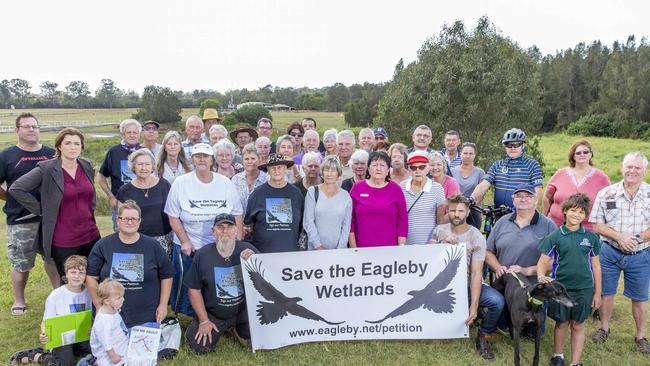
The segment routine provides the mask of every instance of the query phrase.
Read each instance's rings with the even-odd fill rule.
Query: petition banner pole
[[[242,266],[251,336],[253,350],[262,349],[274,349],[293,344],[319,341],[378,339],[443,339],[468,337],[468,328],[464,323],[468,315],[467,258],[464,245],[437,244],[385,247],[263,254],[252,255]]]

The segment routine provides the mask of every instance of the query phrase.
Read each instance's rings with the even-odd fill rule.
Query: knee
[[[555,324],[555,328],[561,330],[565,330],[569,327],[571,322],[565,322],[561,323],[557,322]]]
[[[576,332],[583,331],[585,327],[584,324],[585,323],[581,323],[574,321],[570,321],[570,324],[572,332]]]

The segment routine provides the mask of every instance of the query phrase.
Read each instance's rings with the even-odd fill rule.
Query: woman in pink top
[[[543,213],[555,222],[558,227],[563,223],[563,213],[560,206],[563,201],[570,196],[576,193],[585,193],[593,202],[598,192],[603,188],[610,185],[610,181],[606,174],[592,166],[593,153],[591,145],[587,140],[580,140],[573,144],[570,149],[568,155],[569,167],[562,168],[556,171],[548,183],[543,203]],[[592,225],[585,219],[582,225],[588,230],[592,230]]]
[[[445,174],[448,170],[447,161],[440,152],[434,151],[428,154],[429,164],[431,167],[431,174],[432,180],[442,185],[444,193],[446,199],[454,195],[461,194],[460,186],[454,178]]]
[[[366,180],[355,183],[350,192],[353,204],[349,242],[350,248],[363,247],[404,245],[408,232],[408,217],[404,195],[399,185],[389,180],[388,176],[390,165],[390,158],[386,153],[378,151],[370,154],[368,161],[368,171]]]

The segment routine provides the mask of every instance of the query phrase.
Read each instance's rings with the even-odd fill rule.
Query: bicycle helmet
[[[502,141],[502,145],[510,142],[526,142],[526,136],[525,132],[517,128],[513,128],[509,130],[503,135]]]

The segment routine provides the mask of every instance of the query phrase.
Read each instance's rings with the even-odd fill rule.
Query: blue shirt
[[[512,159],[506,156],[504,159],[494,162],[483,179],[487,181],[494,186],[494,202],[495,206],[505,205],[514,209],[512,198],[513,191],[522,183],[527,183],[536,188],[543,186],[543,176],[541,168],[537,161],[521,154],[518,158]]]
[[[456,150],[456,155],[452,160],[448,157],[446,148],[443,148],[440,152],[445,158],[447,161],[449,169],[449,171],[454,168],[461,165],[462,161],[461,162],[460,150]]]
[[[183,141],[182,140],[181,144],[185,154],[186,157],[189,161],[191,165],[192,162],[192,157],[191,155],[193,146],[195,145],[188,139],[187,139]],[[209,140],[205,138],[202,134],[200,143],[208,143],[209,145]]]

